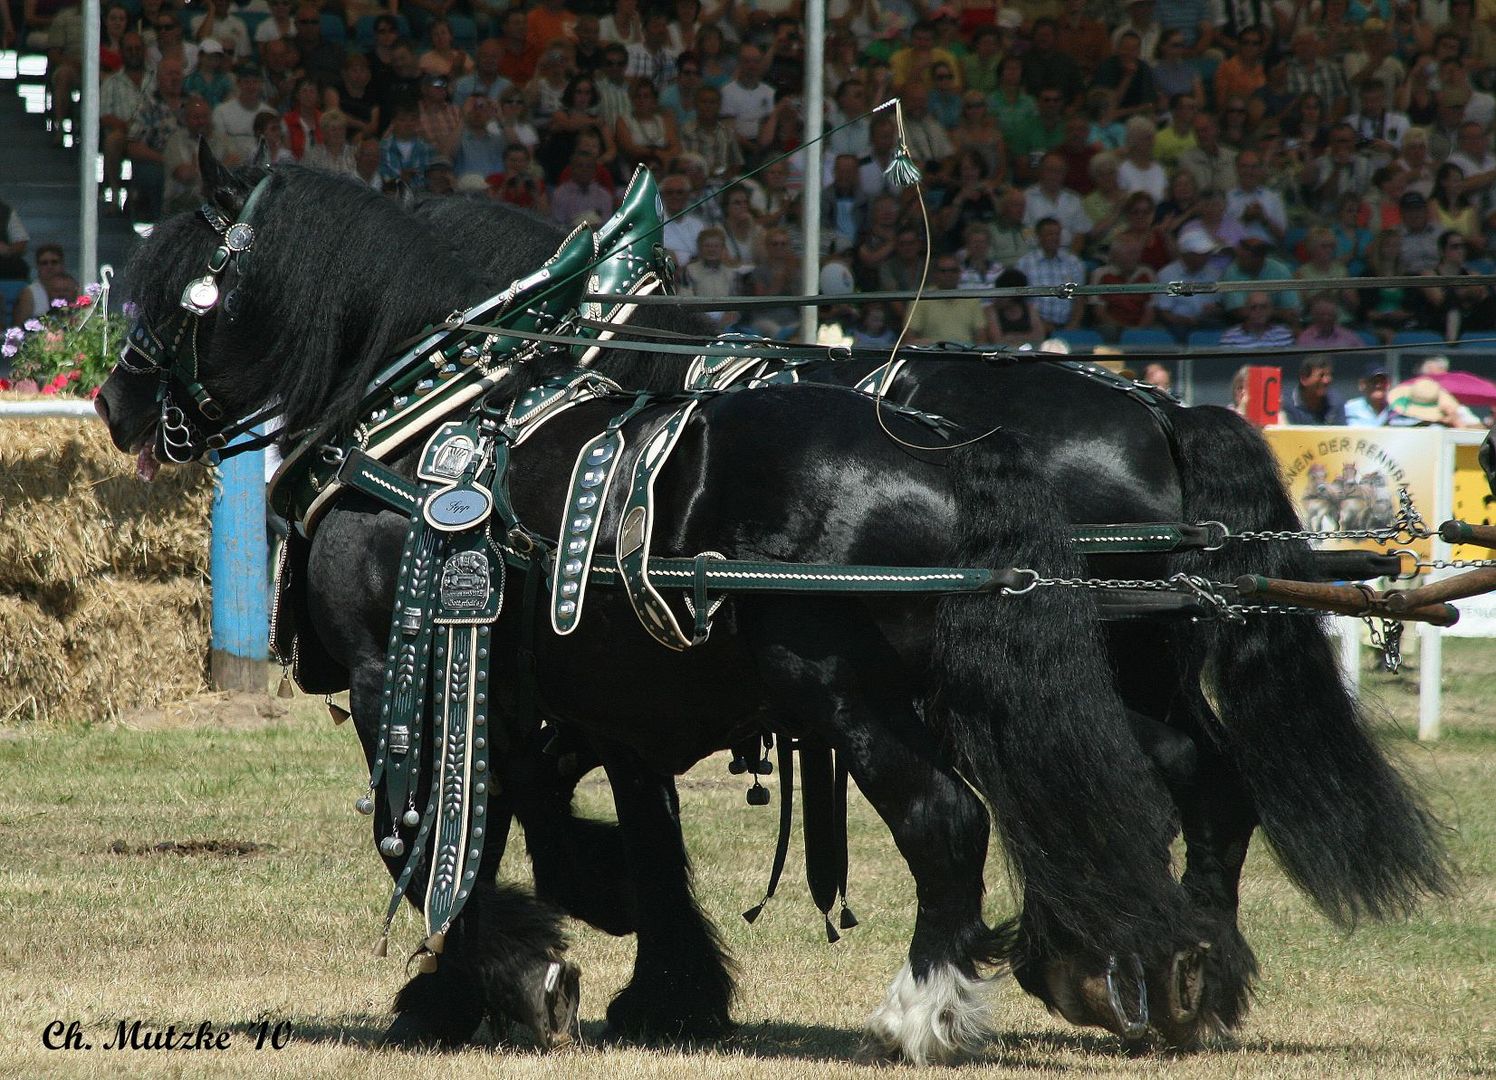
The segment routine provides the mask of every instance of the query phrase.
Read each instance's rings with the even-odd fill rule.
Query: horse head
[[[362,388],[391,347],[471,301],[498,290],[493,278],[430,233],[406,208],[345,177],[292,166],[226,168],[203,142],[199,151],[203,206],[157,225],[133,256],[125,274],[131,329],[115,370],[102,388],[95,404],[119,450],[137,454],[140,474],[149,479],[159,462],[193,460],[276,413],[287,439],[321,427],[344,431],[354,423]]]

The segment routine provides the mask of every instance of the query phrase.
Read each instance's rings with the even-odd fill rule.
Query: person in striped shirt
[[[1294,347],[1294,337],[1292,332],[1285,324],[1272,322],[1272,297],[1267,292],[1253,292],[1248,294],[1246,301],[1242,308],[1243,320],[1240,324],[1226,331],[1221,338],[1221,345],[1241,349],[1285,349]]]

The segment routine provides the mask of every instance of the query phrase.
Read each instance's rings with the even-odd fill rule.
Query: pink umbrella
[[[1496,383],[1466,371],[1451,371],[1425,376],[1435,381],[1454,396],[1461,403],[1474,406],[1496,406]]]

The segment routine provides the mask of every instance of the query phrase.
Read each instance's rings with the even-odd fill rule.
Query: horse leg
[[[607,1007],[609,1031],[636,1041],[713,1040],[732,1031],[730,1008],[734,990],[734,970],[714,926],[698,906],[692,892],[691,869],[680,828],[679,802],[673,778],[650,770],[632,751],[612,744],[599,745],[613,794],[628,857],[623,871],[632,877],[636,896],[637,950],[632,978]]]
[[[767,687],[785,716],[794,717],[830,744],[890,831],[916,882],[918,908],[907,960],[865,1025],[868,1053],[922,1064],[945,1061],[981,1048],[993,1031],[993,1020],[980,969],[998,962],[1003,943],[982,919],[983,875],[990,823],[984,804],[942,755],[937,739],[914,710],[915,691],[905,678],[902,660],[871,625],[858,634],[858,611],[821,605],[777,605],[778,617],[759,621],[764,641],[774,642],[762,667]]]

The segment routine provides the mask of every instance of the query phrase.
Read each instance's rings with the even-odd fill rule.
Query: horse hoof
[[[611,1002],[607,1011],[607,1029],[604,1036],[608,1041],[650,1045],[677,1043],[710,1043],[731,1036],[736,1026],[727,1014],[692,1002],[681,1002],[676,994],[652,998],[631,985],[624,988]],[[686,1012],[677,1011],[682,1004],[686,1005]]]
[[[415,1012],[401,1012],[377,1043],[380,1047],[399,1050],[448,1049],[462,1045],[467,1040],[449,1031],[443,1031]]]
[[[544,996],[542,1013],[543,1023],[536,1032],[537,1039],[544,1048],[552,1050],[568,1046],[580,1041],[580,967],[569,961],[557,960],[548,966],[543,985]]]

